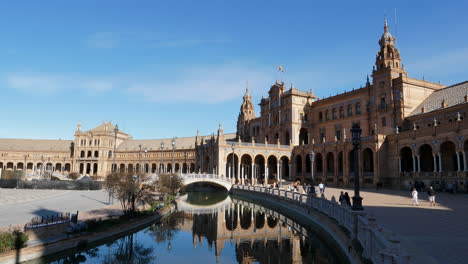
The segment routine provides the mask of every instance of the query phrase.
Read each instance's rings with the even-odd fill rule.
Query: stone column
[[[231,166],[230,165],[228,166],[227,175],[228,179],[231,179]]]
[[[438,153],[439,161],[439,171],[442,172],[443,171],[442,164],[442,157],[440,152]]]
[[[420,172],[421,170],[421,164],[420,155],[417,155],[417,171]]]
[[[458,168],[457,166],[457,171],[461,171],[461,156],[459,152],[457,152],[457,164]]]
[[[417,157],[413,155],[413,172],[417,172],[417,160],[416,162]]]
[[[402,170],[402,160],[400,156],[398,158],[399,171],[401,174]]]
[[[277,175],[276,179],[277,177],[277,182],[279,182],[280,176],[280,164],[281,163],[277,162]]]
[[[255,163],[252,163],[251,166],[251,180],[252,184],[254,184],[255,186],[256,182],[255,176],[254,173],[255,175],[254,171],[255,167]]]
[[[464,169],[465,173],[467,170],[468,172],[467,167],[466,152],[464,151],[462,152],[463,158]]]
[[[438,154],[433,154],[433,160],[434,172],[437,172],[437,160],[436,155]]]
[[[291,163],[289,163],[288,166],[288,177],[291,178]]]
[[[265,162],[264,167],[264,183],[266,184],[268,176],[268,171],[267,162]]]
[[[240,178],[240,168],[241,168],[240,164],[241,166],[240,159],[237,166],[238,167],[237,174],[237,178],[239,182],[241,181]]]

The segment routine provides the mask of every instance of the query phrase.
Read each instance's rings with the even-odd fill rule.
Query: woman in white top
[[[414,188],[413,187],[412,194],[412,203],[413,207],[414,205],[418,206],[419,205],[418,200],[418,193],[416,189]]]

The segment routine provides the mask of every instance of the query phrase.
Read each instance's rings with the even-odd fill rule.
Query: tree
[[[157,188],[160,193],[164,193],[172,195],[175,195],[178,190],[182,187],[183,183],[183,178],[176,174],[160,174],[157,183]]]
[[[144,175],[139,175],[128,173],[120,173],[116,172],[108,174],[105,180],[104,184],[104,188],[115,195],[120,202],[123,210],[127,215],[132,216],[135,211],[135,202],[142,200],[142,197],[146,196],[146,191],[142,184],[145,180]]]

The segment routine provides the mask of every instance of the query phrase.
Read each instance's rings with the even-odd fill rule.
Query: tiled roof
[[[161,142],[164,142],[164,149],[169,150],[173,149],[171,144],[172,138],[168,138],[166,139],[153,139],[137,140],[129,139],[131,140],[126,140],[119,145],[117,149],[119,151],[133,151],[138,150],[140,143],[143,149],[152,150],[160,150]],[[195,148],[195,137],[184,137],[182,138],[175,138],[175,149],[191,149]],[[226,139],[232,138],[232,135],[236,134],[224,134]],[[202,136],[205,140],[209,140],[212,136]]]
[[[409,116],[417,115],[422,113],[421,109],[424,108],[424,113],[426,113],[444,108],[445,108],[460,104],[465,103],[465,97],[468,93],[468,81],[467,81],[435,91],[424,100],[419,106],[415,108]],[[443,101],[445,106],[443,108],[442,106]]]
[[[70,140],[54,140],[32,139],[8,139],[2,138],[4,139],[0,139],[0,150],[11,151],[70,151],[70,144],[74,141]]]

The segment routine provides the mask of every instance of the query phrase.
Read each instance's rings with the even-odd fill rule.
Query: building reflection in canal
[[[311,231],[289,218],[279,213],[254,203],[225,196],[222,200],[210,205],[199,205],[187,201],[203,201],[212,197],[205,193],[189,193],[187,196],[182,196],[178,203],[178,221],[177,228],[193,233],[193,246],[197,247],[205,238],[210,247],[215,247],[215,254],[218,259],[222,254],[225,243],[230,242],[235,243],[235,252],[236,260],[240,263],[334,263],[338,260],[332,253],[331,249],[327,248],[323,240],[315,236],[311,237]]]
[[[192,192],[187,195],[181,197],[177,204],[178,210],[162,219],[159,223],[120,238],[109,240],[106,244],[96,245],[81,245],[77,249],[29,262],[27,263],[53,263],[57,264],[80,263],[229,263],[346,263],[339,251],[330,247],[326,241],[315,233],[310,227],[306,228],[292,219],[282,214],[254,203],[230,197],[226,193],[210,192]]]

